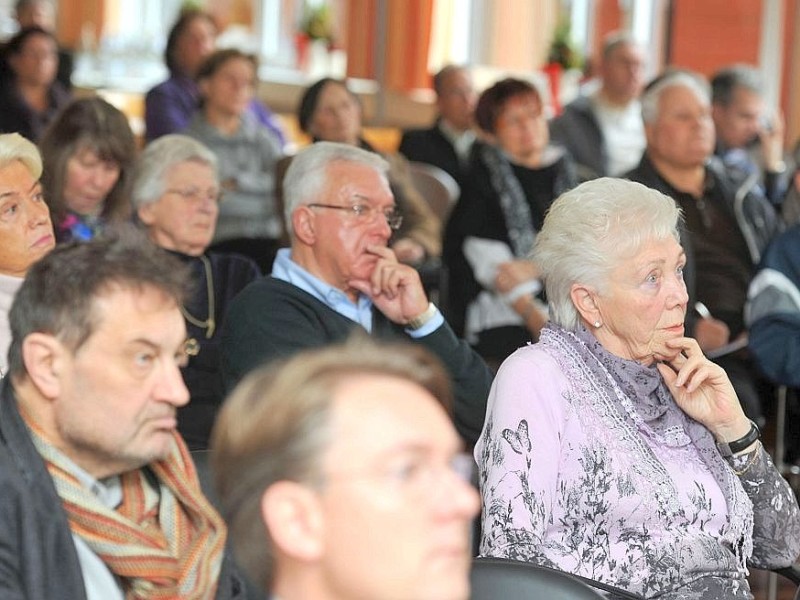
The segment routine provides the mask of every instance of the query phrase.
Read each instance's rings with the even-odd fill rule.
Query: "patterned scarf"
[[[609,420],[619,435],[627,437],[637,448],[637,452],[647,464],[647,472],[652,474],[659,508],[667,515],[678,512],[677,494],[669,474],[646,439],[651,439],[662,445],[676,447],[693,444],[701,458],[720,487],[726,499],[728,511],[728,524],[722,532],[722,540],[736,555],[740,568],[744,570],[746,561],[752,553],[753,510],[751,502],[729,465],[722,458],[709,431],[702,425],[685,415],[678,407],[655,365],[648,367],[635,361],[622,359],[608,352],[586,328],[573,332],[551,323],[542,330],[540,342],[560,365],[575,392],[585,398],[589,398],[594,409]]]
[[[188,599],[206,599],[214,597],[222,563],[226,533],[224,522],[201,492],[196,472],[188,451],[179,435],[175,434],[172,451],[167,458],[151,463],[148,467],[156,479],[155,488],[142,468],[127,472],[119,476],[124,500],[115,510],[103,505],[90,490],[83,486],[71,471],[70,464],[63,454],[43,439],[40,432],[33,429],[33,442],[45,462],[67,514],[72,531],[83,539],[91,549],[122,582],[127,600]]]
[[[499,149],[489,144],[483,144],[480,149],[482,159],[489,170],[492,187],[498,195],[512,250],[516,258],[526,258],[533,248],[536,233],[532,225],[533,221],[529,205],[524,192],[507,159]]]

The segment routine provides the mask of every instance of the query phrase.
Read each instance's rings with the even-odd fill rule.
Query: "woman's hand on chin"
[[[718,441],[731,441],[746,435],[750,428],[750,422],[745,416],[729,378],[722,368],[705,357],[696,341],[692,338],[682,337],[665,341],[666,347],[677,351],[672,357],[663,359],[657,366],[679,407],[688,415],[708,428]]]

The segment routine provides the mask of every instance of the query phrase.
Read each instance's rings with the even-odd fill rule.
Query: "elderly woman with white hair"
[[[224,397],[224,393],[219,373],[219,332],[230,301],[243,288],[259,276],[258,266],[248,258],[233,254],[205,252],[214,234],[221,197],[216,155],[202,143],[184,135],[172,134],[157,139],[146,147],[138,161],[133,185],[132,198],[137,217],[155,243],[176,255],[190,267],[195,284],[193,294],[181,308],[186,322],[190,359],[182,371],[192,402],[178,410],[178,427],[191,450],[206,448],[216,412]]]
[[[49,210],[45,201],[39,179],[42,173],[42,161],[36,146],[17,133],[0,135],[0,377],[5,374],[7,367],[7,352],[11,339],[8,321],[8,313],[14,297],[31,265],[42,257],[54,247],[55,239]]]
[[[782,479],[759,441],[758,428],[746,418],[725,371],[704,356],[696,341],[683,335],[688,298],[682,272],[686,260],[677,235],[680,211],[671,198],[634,182],[606,178],[587,182],[558,198],[551,206],[535,244],[533,258],[541,268],[551,317],[536,344],[518,350],[502,364],[490,393],[486,424],[475,450],[483,499],[481,554],[535,562],[617,586],[646,597],[724,599],[750,598],[746,565],[771,569],[791,565],[800,552],[800,511],[789,484]]]

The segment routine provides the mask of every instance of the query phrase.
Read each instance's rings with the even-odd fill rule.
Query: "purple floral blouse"
[[[490,392],[486,424],[475,450],[483,499],[481,554],[535,562],[594,579],[649,597],[712,600],[752,598],[746,578],[748,564],[765,569],[790,565],[800,553],[800,511],[793,493],[760,445],[753,451],[726,461],[720,454],[709,431],[679,410],[656,369],[609,354],[586,329],[574,333],[552,325],[543,330],[539,343],[516,351],[501,367]]]

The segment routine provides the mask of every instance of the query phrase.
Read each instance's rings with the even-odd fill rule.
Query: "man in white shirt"
[[[565,146],[577,163],[579,179],[583,181],[603,176],[620,176],[632,169],[638,164],[646,145],[640,105],[638,98],[644,83],[646,57],[643,47],[627,33],[613,33],[608,36],[603,44],[602,58],[599,68],[601,82],[599,88],[589,96],[581,96],[566,106],[563,113],[550,122],[551,141]]]

